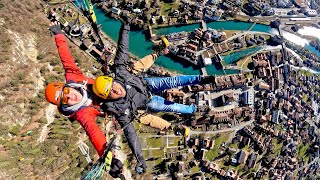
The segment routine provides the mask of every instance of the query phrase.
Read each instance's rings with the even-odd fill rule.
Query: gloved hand
[[[140,162],[139,161],[135,168],[136,172],[136,173],[141,174],[145,173],[146,171],[146,164],[144,164]]]
[[[115,158],[113,158],[112,161],[111,166],[111,170],[110,168],[109,174],[114,178],[120,178],[123,168],[123,165],[121,161]]]
[[[49,30],[50,30],[52,34],[57,35],[58,34],[62,34],[62,32],[61,28],[60,23],[59,23],[55,21],[56,22],[52,22],[52,24],[49,28]]]

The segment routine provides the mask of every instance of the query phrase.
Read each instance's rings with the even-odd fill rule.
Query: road
[[[237,131],[243,128],[244,127],[249,125],[254,122],[254,120],[250,120],[250,121],[240,124],[231,128],[221,129],[222,130],[208,131],[205,132],[201,131],[190,131],[189,135],[193,135],[206,134],[216,134],[226,132],[233,131]],[[143,137],[149,138],[164,137],[178,137],[175,135],[171,134],[169,135],[144,135]]]
[[[190,135],[194,135],[203,134],[203,133],[206,134],[214,134],[226,132],[231,131],[237,131],[243,128],[244,127],[249,125],[254,122],[254,120],[250,120],[250,121],[243,123],[239,125],[235,126],[231,128],[222,129],[222,130],[209,131],[205,132],[201,131],[190,131]]]
[[[243,13],[243,14],[241,13],[237,15],[237,17],[242,18],[249,18],[254,20],[258,22],[259,24],[259,21],[273,21],[277,19],[281,19],[281,21],[288,22],[302,23],[311,22],[315,22],[320,21],[320,17],[310,17],[300,16],[303,18],[308,18],[312,19],[310,21],[306,21],[302,19],[303,20],[295,21],[291,21],[290,18],[297,18],[293,16],[280,16],[282,17],[276,16],[261,16],[249,17]],[[291,11],[291,8],[290,9]]]
[[[271,36],[273,34],[269,33],[256,31],[244,31],[246,32],[238,33],[235,35],[230,37],[223,42],[226,42],[242,36],[247,35],[252,35],[256,34],[269,35]]]

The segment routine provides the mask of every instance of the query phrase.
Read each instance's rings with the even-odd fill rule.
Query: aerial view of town
[[[320,179],[320,15],[320,0],[152,0],[125,1],[119,0],[45,0],[42,5],[49,20],[53,18],[61,24],[64,36],[99,64],[91,66],[96,70],[111,71],[117,51],[117,44],[120,26],[124,20],[130,17],[131,23],[129,58],[134,62],[151,53],[155,44],[161,43],[161,37],[165,37],[169,43],[169,53],[158,58],[153,66],[146,71],[147,77],[168,77],[178,75],[193,75],[214,76],[208,84],[190,85],[167,90],[156,94],[170,101],[197,107],[197,112],[191,115],[160,112],[152,114],[177,125],[182,125],[191,131],[185,136],[176,132],[158,130],[142,124],[136,119],[133,124],[141,142],[142,152],[147,164],[147,170],[142,174],[135,173],[136,161],[127,144],[126,138],[119,133],[120,139],[115,143],[117,147],[114,151],[125,166],[122,179],[193,180],[232,179],[275,179],[284,180],[307,179],[313,180]],[[87,139],[78,144],[82,167],[86,166],[81,175],[88,172],[97,159],[94,150]],[[93,6],[87,10],[84,2],[90,2]]]

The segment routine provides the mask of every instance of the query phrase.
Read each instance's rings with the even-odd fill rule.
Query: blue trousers
[[[183,76],[168,77],[162,78],[157,77],[153,78],[145,78],[146,81],[149,87],[149,90],[153,93],[159,92],[168,89],[175,88],[181,86],[192,85],[199,84],[199,83],[202,78],[200,75],[185,75]],[[154,95],[151,100],[147,105],[148,109],[154,112],[172,112],[184,114],[192,114],[197,111],[197,107],[194,105],[186,105],[173,102],[164,99],[163,97]]]

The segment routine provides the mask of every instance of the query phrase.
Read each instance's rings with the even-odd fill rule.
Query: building
[[[199,48],[195,45],[190,43],[187,45],[188,48],[194,51],[197,51],[198,49]]]
[[[133,12],[139,14],[142,12],[141,9],[133,9]]]
[[[277,110],[273,112],[272,117],[272,122],[276,123],[274,124],[279,124],[279,122],[280,110]]]
[[[254,168],[256,164],[258,155],[256,153],[252,153],[254,154],[251,154],[248,162],[248,167],[250,168]]]
[[[200,156],[203,161],[205,159],[205,155],[208,150],[207,149],[203,149],[203,147],[200,151]]]
[[[250,89],[244,92],[244,104],[247,105],[253,105],[254,103],[254,90],[255,89],[251,88]]]
[[[165,95],[167,100],[171,101],[175,101],[179,103],[184,103],[183,100],[183,98],[185,94],[183,91],[175,88],[176,89],[170,89],[165,91]]]
[[[119,8],[113,7],[111,9],[112,13],[117,14],[115,15],[120,15],[121,11]]]
[[[177,180],[185,180],[183,173],[178,173],[177,176]]]
[[[219,165],[213,162],[210,162],[209,167],[208,166],[209,171],[211,171],[218,172],[219,170]]]
[[[270,90],[270,86],[267,84],[263,82],[260,82],[258,86],[260,90],[261,89],[266,90]]]
[[[164,24],[165,22],[166,24],[166,17],[164,16],[160,16],[160,22]]]
[[[181,161],[179,161],[178,164],[178,172],[182,173],[186,171],[186,166],[185,162]]]
[[[202,55],[203,62],[204,66],[207,66],[212,64],[212,59],[211,61],[212,53],[211,55],[210,51],[204,51]]]
[[[248,152],[244,150],[241,150],[240,155],[239,153],[238,163],[241,164],[245,164],[246,161],[248,157]]]

